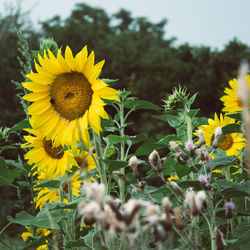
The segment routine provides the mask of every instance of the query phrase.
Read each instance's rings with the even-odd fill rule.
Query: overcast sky
[[[39,21],[43,21],[57,15],[61,15],[64,19],[69,15],[75,4],[83,2],[95,7],[100,7],[105,9],[108,14],[112,14],[116,12],[122,7],[132,12],[132,17],[146,16],[151,22],[158,22],[164,18],[168,18],[168,23],[166,27],[166,39],[175,36],[177,39],[176,45],[187,42],[193,45],[205,45],[221,49],[229,41],[236,37],[243,42],[250,45],[250,21],[249,17],[250,7],[250,0],[86,0],[82,1],[78,0],[22,0],[22,10],[31,10],[31,17],[35,25]],[[0,12],[3,13],[4,7],[4,2],[11,3],[17,0],[0,0]]]

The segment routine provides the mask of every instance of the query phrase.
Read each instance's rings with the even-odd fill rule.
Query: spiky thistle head
[[[172,94],[168,94],[164,100],[163,98],[164,105],[163,105],[165,110],[168,111],[176,109],[183,109],[184,107],[185,102],[187,99],[188,95],[187,92],[186,94],[187,90],[186,88],[179,85],[178,87],[174,87],[173,89],[173,93]]]

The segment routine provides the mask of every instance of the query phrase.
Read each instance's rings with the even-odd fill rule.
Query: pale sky
[[[250,21],[249,17],[250,7],[250,0],[81,0],[22,0],[22,10],[31,10],[31,19],[37,28],[38,21],[44,21],[58,14],[63,18],[69,17],[71,11],[74,7],[75,3],[85,3],[91,6],[103,8],[110,15],[117,12],[121,7],[131,11],[133,17],[139,17],[144,16],[153,22],[158,22],[165,18],[169,20],[166,26],[166,38],[177,37],[176,45],[182,44],[187,42],[191,45],[205,45],[217,48],[222,49],[226,43],[235,37],[244,43],[250,45]],[[3,13],[4,7],[4,2],[11,3],[16,2],[16,0],[0,0],[0,12]]]

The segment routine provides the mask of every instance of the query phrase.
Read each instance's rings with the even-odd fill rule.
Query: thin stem
[[[211,243],[211,250],[215,250],[216,249],[215,238],[213,230],[213,228],[210,223],[208,219],[205,215],[205,214],[201,212],[202,215],[205,219],[208,225],[210,233]]]
[[[97,163],[97,168],[100,176],[101,182],[105,185],[106,195],[108,190],[107,186],[106,171],[106,167],[102,160],[103,159],[103,155],[102,151],[101,142],[100,136],[98,135],[93,131],[93,137],[96,151],[98,164]]]
[[[12,224],[14,223],[10,222],[8,224],[4,226],[2,230],[0,232],[0,237],[1,235],[5,230],[5,229],[11,225]]]

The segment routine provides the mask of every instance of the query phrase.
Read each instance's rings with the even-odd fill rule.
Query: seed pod
[[[155,172],[160,173],[163,171],[163,166],[162,168],[161,160],[159,154],[155,149],[149,156],[149,160],[151,168],[155,171]]]
[[[175,207],[173,210],[175,223],[177,229],[182,230],[183,230],[185,226],[182,220],[180,211],[181,211],[179,207]]]

